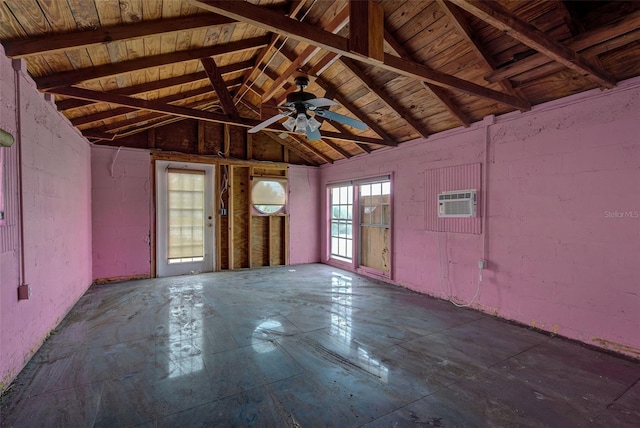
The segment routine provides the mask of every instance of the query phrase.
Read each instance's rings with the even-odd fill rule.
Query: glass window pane
[[[340,190],[340,203],[346,203],[348,199],[348,187],[341,187]]]
[[[331,191],[331,204],[334,205],[339,204],[339,188],[332,188]]]
[[[168,259],[187,259],[204,256],[204,182],[205,176],[203,171],[178,171],[174,170],[167,173],[168,183],[168,230],[167,249]]]
[[[251,197],[252,203],[255,209],[264,214],[271,214],[279,212],[284,206],[286,202],[286,191],[285,184],[281,181],[275,180],[254,178],[252,188]]]
[[[331,239],[331,254],[337,254],[338,250],[338,241],[339,241],[337,237],[335,237]]]
[[[353,204],[353,186],[348,186],[347,189],[347,199],[346,203],[351,204]]]
[[[391,191],[390,182],[388,181],[382,183],[382,194],[385,195],[390,195]]]
[[[370,186],[372,187],[371,192],[372,195],[381,195],[382,193],[382,188],[381,183],[375,183]]]

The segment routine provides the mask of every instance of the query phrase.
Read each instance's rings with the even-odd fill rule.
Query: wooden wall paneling
[[[233,256],[233,269],[248,267],[248,247],[249,239],[248,235],[249,227],[249,214],[247,209],[249,201],[248,197],[249,181],[249,167],[241,166],[232,166],[232,185],[230,191],[233,201],[231,206],[232,232],[231,230],[232,244],[230,247],[230,252]]]
[[[251,201],[252,199],[253,167],[249,167],[247,172],[248,174],[248,180],[247,191],[246,206],[245,206],[247,218],[248,218],[247,225],[247,241],[246,250],[248,254],[247,258],[248,260],[249,268],[255,267],[252,264],[252,244],[253,232],[252,228],[253,224],[252,205]]]
[[[274,266],[285,265],[285,215],[273,215],[269,217],[269,265]]]
[[[251,267],[263,267],[269,265],[269,254],[268,250],[269,238],[269,216],[263,216],[253,215],[251,218],[252,227],[251,256]]]
[[[197,153],[200,154],[204,154],[204,142],[205,134],[204,129],[205,123],[206,122],[198,120],[197,135]]]

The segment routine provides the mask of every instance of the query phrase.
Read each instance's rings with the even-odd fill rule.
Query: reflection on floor
[[[637,426],[640,419],[640,364],[584,348],[580,345],[518,327],[471,310],[458,309],[447,303],[320,264],[147,280],[92,287],[30,362],[2,400],[1,426],[30,427],[153,426],[263,426],[270,427],[303,426],[439,427],[506,426]]]

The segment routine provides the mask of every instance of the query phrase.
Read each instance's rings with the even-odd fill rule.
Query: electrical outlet
[[[31,296],[31,289],[29,285],[25,284],[23,285],[18,286],[18,300],[28,300]]]

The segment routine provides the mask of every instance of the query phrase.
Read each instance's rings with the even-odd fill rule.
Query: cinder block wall
[[[0,389],[4,390],[63,317],[92,283],[91,262],[91,193],[90,148],[86,140],[56,111],[55,106],[36,90],[34,83],[24,71],[14,72],[11,61],[0,50],[0,86],[2,122],[16,137],[16,142],[10,149],[2,148],[6,168],[3,195],[8,206],[6,223],[0,229],[0,358]],[[22,192],[24,209],[22,220],[18,210],[18,149],[22,146]],[[17,287],[22,282],[30,285],[33,295],[27,300],[17,301]],[[24,225],[24,277],[20,278],[20,224]]]
[[[526,113],[515,112],[497,118],[489,117],[467,129],[453,130],[356,159],[322,167],[321,185],[393,172],[394,231],[392,266],[394,283],[438,297],[451,296],[461,302],[468,302],[475,293],[479,271],[477,265],[485,244],[488,269],[484,271],[480,294],[473,307],[492,314],[640,358],[640,138],[640,78],[620,83],[615,89],[607,91],[596,90],[538,106]],[[486,192],[486,215],[483,234],[437,232],[427,228],[426,210],[438,193],[426,184],[427,170],[480,163],[486,174],[481,186]],[[327,261],[327,243],[323,238],[321,253],[323,261]],[[326,236],[326,224],[323,220],[321,236]]]

